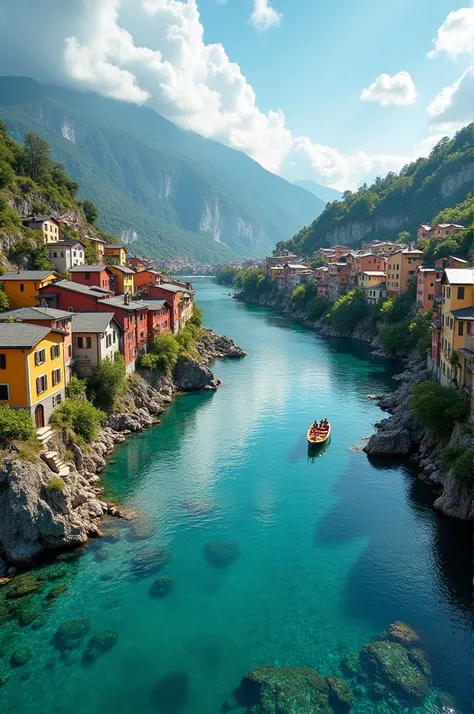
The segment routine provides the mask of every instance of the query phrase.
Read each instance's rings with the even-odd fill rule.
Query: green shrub
[[[173,369],[176,363],[182,348],[176,337],[170,334],[165,334],[157,336],[151,348],[151,354],[157,359],[154,361],[155,367],[153,368],[169,374]]]
[[[65,483],[60,477],[56,476],[53,476],[49,481],[47,485],[47,488],[52,491],[62,492],[65,488]]]
[[[7,405],[0,406],[0,447],[4,448],[14,441],[26,441],[35,436],[35,426],[33,420],[25,409],[16,410]]]
[[[413,395],[411,401],[411,405],[416,423],[426,426],[432,438],[447,442],[456,422],[464,422],[469,414],[469,404],[467,398],[460,392],[454,389],[442,386],[438,382],[428,381],[413,386]]]
[[[203,313],[202,309],[196,306],[194,306],[193,313],[192,317],[190,318],[189,323],[198,327],[202,327],[203,317]]]
[[[35,434],[31,436],[25,441],[18,442],[18,457],[23,460],[33,463],[39,463],[39,454],[44,446],[40,443],[37,438]]]
[[[71,399],[85,396],[86,392],[87,384],[86,380],[82,379],[75,375],[70,378],[70,379],[67,385],[66,390],[67,397],[71,398]]]
[[[146,369],[150,370],[155,371],[159,370],[160,366],[160,360],[158,355],[151,353],[147,353],[141,357],[140,362],[140,366],[142,369]]]
[[[454,448],[447,448],[442,452],[441,461],[443,467],[443,471],[445,475],[451,470],[457,482],[470,485],[474,485],[474,470],[473,466],[474,454],[474,450]]]
[[[106,359],[101,360],[91,376],[88,380],[88,388],[89,396],[97,407],[107,410],[112,409],[116,398],[123,394],[126,386],[126,367],[123,355],[117,352],[114,361]]]
[[[0,288],[0,310],[4,310],[8,309],[9,305],[9,299],[2,288]]]
[[[329,313],[328,317],[333,326],[339,331],[345,332],[350,331],[361,321],[368,315],[368,307],[365,300],[363,289],[357,288],[350,291],[345,295],[338,298],[333,305]]]
[[[56,408],[51,415],[50,424],[57,428],[65,428],[72,431],[75,435],[90,443],[98,437],[102,420],[106,417],[105,413],[98,409],[90,402],[86,400],[80,400],[66,399],[63,403]]]

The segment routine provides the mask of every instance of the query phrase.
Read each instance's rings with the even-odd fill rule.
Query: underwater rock
[[[159,570],[164,567],[169,560],[170,554],[166,548],[157,546],[146,546],[137,551],[132,558],[131,565],[132,574],[136,577],[143,577]]]
[[[358,651],[350,651],[344,655],[340,663],[341,669],[346,675],[350,677],[354,677],[358,673],[360,666],[360,657]]]
[[[420,702],[428,695],[428,679],[413,662],[409,659],[407,650],[401,644],[384,640],[371,643],[363,647],[361,655],[363,663],[369,675],[374,676],[391,689],[396,696],[410,702]]]
[[[213,566],[217,568],[224,568],[230,565],[239,557],[240,553],[238,544],[233,541],[211,541],[206,544],[204,548],[204,554],[208,562]]]
[[[39,615],[34,621],[31,626],[32,629],[35,630],[39,629],[45,625],[47,621],[47,617],[43,615]]]
[[[115,543],[121,540],[121,534],[119,529],[113,528],[102,529],[102,540],[108,543]]]
[[[160,577],[154,581],[149,590],[149,594],[151,598],[161,599],[165,597],[170,593],[173,588],[174,584],[173,578],[169,577]]]
[[[187,703],[190,695],[190,685],[188,675],[184,672],[176,672],[166,676],[157,683],[150,693],[150,700],[154,708],[163,714],[179,714]]]
[[[365,691],[364,687],[360,684],[356,684],[353,688],[353,691],[354,695],[358,698],[363,698],[365,695]]]
[[[61,595],[68,590],[68,586],[64,585],[59,585],[49,591],[46,597],[47,600],[53,600],[57,598]]]
[[[83,658],[83,664],[89,664],[95,660],[99,656],[105,653],[114,647],[118,639],[118,634],[115,630],[107,629],[93,636],[88,642]]]
[[[347,684],[342,679],[335,677],[330,677],[326,679],[329,687],[329,703],[335,712],[345,713],[350,711],[354,705],[354,698]]]
[[[5,674],[0,674],[0,688],[1,688],[7,683],[9,679],[9,675]]]
[[[385,698],[387,695],[387,691],[383,684],[378,681],[374,681],[369,685],[369,689],[368,691],[369,697],[375,700],[379,700]]]
[[[21,667],[28,663],[34,654],[31,649],[27,647],[19,647],[12,653],[10,661],[12,667]]]
[[[384,639],[399,643],[408,647],[413,646],[419,642],[420,638],[418,634],[414,628],[400,621],[396,621],[389,626],[388,630],[381,635],[381,639]]]
[[[100,580],[103,581],[110,581],[114,579],[114,573],[110,571],[105,571],[107,572],[102,573],[100,577]]]
[[[40,574],[39,579],[53,582],[57,580],[63,579],[67,575],[68,571],[68,566],[64,563],[56,563],[49,566]]]
[[[141,517],[141,518],[133,522],[133,523],[128,534],[128,541],[136,541],[148,539],[154,536],[156,532],[155,524],[152,518]]]
[[[39,616],[39,612],[30,606],[27,606],[21,610],[19,614],[19,623],[23,626],[28,626]]]
[[[105,547],[100,547],[95,554],[95,560],[99,562],[101,562],[105,560],[109,557],[110,553],[110,551]]]
[[[55,558],[59,562],[73,562],[77,560],[83,556],[84,552],[84,548],[77,548],[67,552],[62,553]]]
[[[251,671],[243,678],[239,687],[233,694],[240,708],[245,706],[249,714],[314,714],[333,714],[333,710],[329,703],[329,686],[326,680],[314,670],[309,668],[291,668],[261,667]]]
[[[12,599],[21,598],[36,592],[39,588],[39,582],[29,574],[25,574],[18,577],[12,582],[11,586],[8,586],[7,599]]]
[[[64,622],[57,631],[53,641],[56,648],[61,651],[65,652],[79,646],[82,640],[90,630],[91,624],[88,619],[78,619]]]
[[[431,667],[427,660],[425,655],[423,651],[419,648],[415,648],[408,651],[408,656],[411,661],[419,668],[422,673],[427,679],[431,679]]]

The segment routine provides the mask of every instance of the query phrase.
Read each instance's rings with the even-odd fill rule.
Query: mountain
[[[342,199],[342,192],[336,190],[326,186],[317,183],[311,180],[302,180],[293,182],[295,185],[299,186],[312,193],[326,203]]]
[[[44,138],[52,148],[55,160],[63,164],[71,176],[80,186],[80,196],[91,199],[99,208],[99,227],[120,236],[123,241],[136,243],[134,250],[162,258],[190,256],[203,262],[216,262],[241,256],[264,256],[278,240],[289,237],[300,225],[310,223],[324,208],[324,203],[306,191],[267,171],[246,155],[189,131],[182,130],[151,109],[105,98],[100,95],[40,84],[28,78],[0,77],[0,118],[6,125],[11,136],[21,142],[26,132],[32,131]]]
[[[321,247],[339,244],[358,247],[362,241],[379,240],[396,240],[400,232],[409,232],[412,239],[416,239],[416,227],[422,223],[429,223],[443,210],[464,202],[474,183],[474,146],[473,135],[474,123],[461,129],[452,139],[445,137],[433,148],[428,158],[421,158],[403,167],[399,174],[390,171],[385,178],[378,177],[371,186],[364,185],[355,192],[346,191],[342,200],[331,203],[311,225],[300,230],[291,240],[277,244],[277,250],[286,248],[306,255]]]

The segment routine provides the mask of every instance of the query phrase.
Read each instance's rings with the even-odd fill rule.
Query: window
[[[428,294],[428,299],[429,301],[433,301],[434,297],[434,295],[432,294]]]
[[[68,347],[68,357],[71,357],[72,355],[72,344],[69,344]]]
[[[409,270],[408,273],[409,271],[409,275],[413,275],[415,271],[413,270]]]
[[[20,286],[20,292],[24,292],[24,284],[21,283]]]
[[[451,293],[450,286],[448,286],[447,289],[447,298],[449,299],[451,297]]]
[[[453,318],[450,318],[450,328],[453,329],[454,323],[454,322]]]
[[[464,323],[461,321],[459,321],[458,324],[458,336],[463,336],[464,334]]]
[[[61,252],[61,257],[64,258],[64,252]]]
[[[61,404],[62,400],[62,398],[61,394],[58,394],[56,397],[56,403],[57,405]]]
[[[58,256],[57,257],[57,252],[53,252],[53,257],[57,258]]]
[[[35,365],[39,365],[43,364],[46,360],[45,351],[45,349],[42,349],[35,352]]]
[[[39,395],[47,390],[47,375],[42,375],[36,379],[36,383],[37,395]]]
[[[471,322],[467,322],[466,330],[466,334],[470,335],[471,333],[471,327],[472,323]]]
[[[85,280],[90,280],[90,276],[91,276],[90,272],[85,272]]]
[[[52,360],[58,358],[60,355],[60,349],[59,344],[55,344],[57,345],[52,345],[50,349],[51,357]]]
[[[83,349],[84,345],[84,341],[83,337],[77,337],[77,346],[79,349]]]
[[[113,336],[113,342],[115,345],[116,339],[116,334],[114,330],[112,334]]]
[[[6,369],[6,354],[0,354],[0,369]]]
[[[59,368],[52,371],[52,385],[54,386],[58,385],[61,381],[61,368],[60,370]]]
[[[465,288],[463,285],[462,287],[458,287],[457,292],[457,299],[459,300],[463,300],[465,296]]]
[[[71,306],[69,306],[68,309],[69,312],[73,312],[74,310],[75,309]]]
[[[86,347],[87,349],[91,349],[91,337],[87,336],[89,337],[86,337]]]
[[[9,399],[9,385],[7,384],[0,384],[0,401],[8,401]]]

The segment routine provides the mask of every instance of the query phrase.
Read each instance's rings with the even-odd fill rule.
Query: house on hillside
[[[59,241],[56,243],[52,243],[47,245],[50,260],[54,265],[58,272],[63,273],[76,266],[82,266],[85,262],[85,255],[84,253],[85,247],[83,243],[79,241]]]
[[[148,324],[147,328],[148,334],[148,343],[153,344],[154,338],[160,334],[171,333],[171,313],[172,307],[170,303],[165,300],[153,299],[147,298],[146,301],[148,308]]]
[[[117,294],[124,294],[133,295],[135,291],[135,286],[134,281],[135,273],[132,268],[122,265],[109,265],[108,270],[111,276],[110,287]]]
[[[9,271],[0,276],[0,284],[8,298],[10,308],[32,307],[37,305],[39,294],[42,288],[50,284],[60,278],[59,274],[50,270],[41,271],[37,270],[20,270],[16,271]]]
[[[358,283],[360,288],[364,291],[366,302],[369,304],[376,304],[387,297],[386,273],[384,271],[368,270],[360,273],[358,277]]]
[[[418,266],[416,270],[417,283],[416,300],[416,308],[418,314],[433,310],[436,291],[436,287],[437,271],[433,268],[429,268]]]
[[[127,261],[127,254],[128,252],[125,246],[120,244],[104,244],[104,258],[106,263],[110,265],[120,265],[125,266]]]
[[[387,277],[387,285],[388,297],[396,298],[406,291],[411,283],[416,282],[416,270],[423,260],[423,252],[415,249],[410,245],[405,248],[394,253],[387,258],[387,265],[386,269]]]
[[[115,317],[123,332],[123,336],[122,347],[126,365],[127,375],[131,374],[135,370],[138,358],[146,353],[148,340],[148,306],[146,302],[131,300],[126,294],[97,300],[97,309],[106,312],[113,312]]]
[[[158,285],[153,285],[149,287],[148,292],[149,298],[166,300],[171,306],[171,330],[173,334],[177,334],[186,324],[192,315],[194,306],[192,293],[179,286],[168,283],[162,283]]]
[[[49,244],[58,242],[60,237],[59,228],[59,222],[50,215],[38,215],[34,214],[22,219],[22,225],[26,228],[33,230],[41,230],[43,237],[43,241],[45,244]]]
[[[451,237],[457,233],[462,232],[466,230],[465,226],[459,224],[449,223],[444,224],[438,224],[431,226],[425,224],[418,227],[417,232],[417,241],[430,240],[434,239],[438,240],[442,240],[446,238]]]
[[[111,290],[110,281],[111,283],[111,273],[107,265],[103,264],[101,265],[83,265],[75,266],[70,269],[71,281],[91,287],[97,287],[106,290]]]
[[[72,315],[72,334],[73,350],[77,371],[84,375],[90,375],[102,359],[113,361],[117,352],[122,349],[122,331],[115,317],[113,312],[85,312]]]
[[[95,311],[98,300],[112,295],[111,291],[94,286],[90,287],[77,282],[65,280],[58,280],[40,289],[38,302],[40,306],[50,307],[71,312]]]

